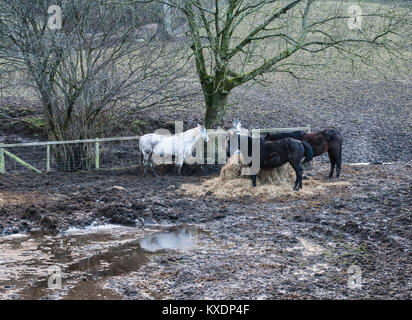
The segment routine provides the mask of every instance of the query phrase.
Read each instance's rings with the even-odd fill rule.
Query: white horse
[[[232,120],[233,130],[237,133],[235,134],[241,135],[242,131],[242,129],[241,122],[239,118],[235,119]]]
[[[152,173],[156,176],[153,166],[153,155],[156,159],[159,158],[175,156],[175,161],[178,166],[178,173],[180,176],[182,166],[185,158],[192,154],[198,140],[202,138],[205,143],[209,140],[206,128],[202,125],[198,125],[194,128],[178,134],[166,136],[155,134],[149,134],[142,136],[139,143],[140,147],[142,163],[144,169],[144,173],[146,176],[146,167],[149,162]]]
[[[230,136],[235,135],[236,135],[239,143],[240,139],[240,136],[243,135],[248,135],[248,131],[247,130],[242,128],[241,122],[239,118],[237,119],[233,119],[232,122],[233,127],[227,131],[229,136],[227,139],[227,143],[230,138]],[[238,149],[232,154],[235,155],[240,154],[240,150],[239,148],[240,146],[238,144]]]
[[[155,146],[164,136],[159,134],[152,133],[141,136],[139,141],[140,155],[140,166],[146,177],[146,167],[149,162],[152,173],[156,176],[158,175],[154,172],[152,154],[153,156],[153,150]]]

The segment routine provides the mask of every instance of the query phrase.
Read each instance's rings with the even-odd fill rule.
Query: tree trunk
[[[214,93],[205,98],[206,110],[205,120],[205,124],[206,128],[216,128],[224,125],[227,107],[228,97],[228,93],[223,93],[219,91]]]

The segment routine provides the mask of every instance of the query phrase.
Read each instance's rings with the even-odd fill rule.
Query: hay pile
[[[212,195],[218,198],[234,198],[251,197],[261,201],[266,201],[275,200],[284,197],[291,197],[300,198],[304,196],[311,196],[325,192],[325,187],[334,185],[345,186],[349,184],[346,182],[324,182],[312,179],[307,179],[303,181],[303,188],[299,192],[293,191],[293,185],[296,177],[293,169],[288,163],[279,168],[267,170],[261,169],[257,177],[257,187],[253,188],[250,176],[242,176],[241,171],[243,166],[241,162],[241,156],[237,155],[231,157],[222,169],[219,177],[204,180],[201,184],[184,184],[180,187],[184,194],[199,197],[210,196]]]
[[[273,169],[260,169],[257,178],[257,185],[271,184],[276,185],[288,186],[292,185],[295,179],[295,174],[293,169],[288,162],[283,166]],[[243,160],[241,155],[235,155],[230,158],[222,169],[219,178],[221,182],[225,182],[234,180],[240,178],[247,179],[251,182],[250,176],[246,175],[241,175],[242,167],[243,169],[242,160]]]

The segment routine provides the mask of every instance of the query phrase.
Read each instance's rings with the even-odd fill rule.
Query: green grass
[[[40,117],[29,117],[22,119],[22,120],[30,126],[37,130],[44,130],[46,126],[46,123],[44,119]]]

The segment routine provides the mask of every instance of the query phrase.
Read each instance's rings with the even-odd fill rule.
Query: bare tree
[[[176,93],[171,92],[169,86],[183,68],[178,49],[168,44],[154,41],[156,33],[144,40],[135,36],[139,34],[139,26],[127,20],[129,8],[107,4],[97,0],[85,0],[57,1],[5,0],[0,3],[0,62],[27,76],[42,103],[46,124],[47,135],[50,140],[67,140],[92,138],[105,135],[114,127],[116,122],[139,110],[158,104],[176,100]],[[91,151],[84,146],[77,147],[70,145],[55,147],[54,152],[56,158],[66,169],[75,169],[87,166]],[[50,20],[56,12],[49,8],[57,4],[62,11],[61,27],[50,29]],[[59,24],[55,19],[51,23]]]
[[[398,58],[402,55],[401,44],[407,38],[402,38],[400,30],[405,27],[408,10],[404,8],[390,7],[386,4],[363,7],[363,2],[304,0],[290,0],[284,1],[262,0],[158,0],[156,1],[180,10],[185,15],[189,28],[189,39],[195,61],[197,73],[202,87],[206,108],[205,120],[207,127],[215,127],[223,124],[228,103],[228,96],[233,89],[250,81],[264,81],[264,74],[276,72],[288,73],[294,77],[301,78],[302,69],[319,67],[319,60],[311,57],[322,55],[327,58],[332,54],[337,54],[352,61],[372,64],[371,51],[378,49],[382,49],[392,56]],[[359,5],[352,8],[352,13],[349,8],[350,5]],[[362,18],[363,24],[358,26]],[[137,2],[152,2],[142,0]]]

